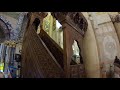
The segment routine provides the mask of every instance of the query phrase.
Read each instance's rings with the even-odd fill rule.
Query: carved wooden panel
[[[70,65],[70,77],[73,78],[85,78],[86,77],[84,65],[83,64],[80,64],[76,65]]]
[[[85,73],[84,65],[80,64],[76,65],[70,65],[70,77],[73,78],[84,78],[86,74]]]
[[[70,65],[70,77],[73,78],[79,78],[79,69],[78,65]]]
[[[84,34],[87,29],[88,25],[87,21],[81,12],[52,12],[53,17],[54,17],[61,23],[65,21],[65,22],[69,24],[74,28],[76,28],[74,29],[80,33],[80,34],[84,35]]]
[[[70,75],[70,64],[72,57],[73,53],[72,46],[75,39],[78,43],[78,47],[79,46],[81,50],[79,51],[81,51],[80,54],[82,57],[83,55],[83,45],[82,44],[83,40],[82,42],[83,38],[82,35],[78,32],[72,27],[68,24],[63,24],[63,28],[64,28],[63,32],[64,46],[64,69],[66,74],[66,78],[67,76],[69,79]]]

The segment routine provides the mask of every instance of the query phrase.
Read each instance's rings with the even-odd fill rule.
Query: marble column
[[[88,29],[85,34],[83,41],[83,48],[84,52],[83,50],[84,55],[83,53],[84,62],[86,73],[88,78],[100,78],[100,71],[99,58],[97,45],[95,36],[93,28],[89,19],[88,13],[87,12],[83,12],[83,14],[86,18],[88,22]]]

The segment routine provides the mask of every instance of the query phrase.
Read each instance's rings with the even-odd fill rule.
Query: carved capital
[[[110,16],[112,21],[112,22],[116,22],[119,23],[120,21],[120,14],[116,15],[113,16],[113,15]]]

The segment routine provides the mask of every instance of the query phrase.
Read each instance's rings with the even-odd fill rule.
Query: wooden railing
[[[63,50],[51,37],[43,30],[41,30],[39,35],[43,41],[46,45],[47,47],[55,58],[62,68],[64,68],[63,61],[64,57],[63,59]]]

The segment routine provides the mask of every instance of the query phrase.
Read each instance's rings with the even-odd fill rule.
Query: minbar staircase
[[[38,18],[41,15],[40,19],[42,22],[43,18],[41,19],[42,15],[43,16],[43,12],[42,14],[31,13],[29,19],[28,25],[25,32],[23,41],[22,56],[22,60],[21,77],[24,78],[80,78],[85,77],[85,74],[84,63],[80,64],[76,64],[72,65],[70,64],[71,60],[72,53],[71,49],[72,51],[71,45],[72,47],[72,42],[73,42],[75,38],[79,38],[78,44],[81,48],[82,46],[82,44],[80,42],[82,41],[82,37],[78,32],[75,32],[75,29],[72,29],[71,28],[73,27],[67,24],[65,26],[63,23],[63,27],[68,27],[67,29],[64,29],[64,49],[63,49],[45,32],[42,28],[39,35],[38,33],[37,35],[34,25],[33,26],[31,22],[32,20],[32,23],[38,14]],[[71,30],[67,31],[69,27]],[[70,35],[72,36],[70,38],[69,35]],[[72,35],[70,34],[74,34]],[[82,48],[81,49],[82,51]]]
[[[25,41],[22,43],[24,43],[23,50],[24,50],[23,53],[24,51],[23,55],[24,53],[23,58],[24,62],[23,66],[24,70],[23,68],[24,72],[23,70],[24,73],[22,74],[26,76],[23,77],[30,78],[28,77],[38,78],[53,77],[57,78],[59,77],[63,77],[63,70],[59,63],[58,63],[56,59],[47,47],[46,45],[40,37],[40,35],[39,37],[33,28],[29,28],[31,29],[27,31],[29,32],[26,32],[26,37],[27,37]],[[57,55],[57,52],[56,53]]]

